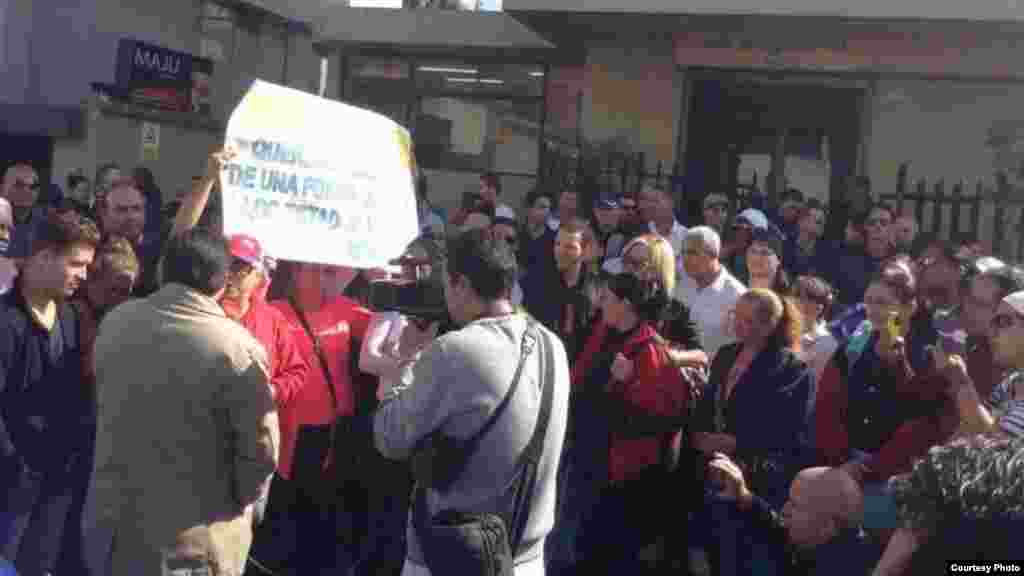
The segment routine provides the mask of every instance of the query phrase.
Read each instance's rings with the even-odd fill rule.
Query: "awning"
[[[509,15],[497,12],[463,11],[431,9],[398,10],[394,9],[334,7],[316,28],[318,43],[328,48],[341,46],[390,47],[397,51],[448,52],[468,51],[472,53],[518,54],[543,59],[555,52],[555,46]]]
[[[43,135],[55,138],[67,139],[81,138],[85,135],[86,113],[82,108],[64,108],[27,104],[0,103],[0,117],[5,118],[4,132],[14,134],[24,134]]]

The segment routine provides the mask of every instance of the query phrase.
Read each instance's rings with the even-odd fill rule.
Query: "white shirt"
[[[553,231],[558,231],[560,227],[560,219],[553,217],[549,217],[547,223],[548,227]]]
[[[385,394],[392,389],[402,367],[401,361],[395,354],[398,349],[401,333],[409,321],[401,314],[394,311],[381,311],[374,314],[370,321],[360,352],[359,366],[361,371],[379,376],[378,399],[382,400]]]
[[[674,297],[689,306],[695,321],[702,330],[704,350],[712,358],[722,346],[733,341],[732,328],[729,318],[739,297],[748,290],[745,286],[722,267],[719,276],[709,285],[703,289],[699,288],[695,280],[685,273],[680,276],[677,282]]]
[[[514,210],[509,206],[505,204],[498,204],[495,209],[495,218],[505,218],[513,220],[516,220],[516,214]]]
[[[686,236],[688,231],[686,227],[674,220],[670,234],[666,238],[673,248],[674,256],[677,260],[681,257]],[[652,233],[661,235],[660,234],[654,222],[649,222],[649,228]]]

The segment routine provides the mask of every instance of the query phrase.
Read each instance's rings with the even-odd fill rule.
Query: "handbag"
[[[510,387],[502,401],[482,428],[468,440],[460,442],[450,439],[440,442],[430,456],[440,457],[431,464],[427,481],[418,478],[414,508],[414,525],[427,567],[436,576],[455,574],[462,576],[513,576],[515,558],[521,542],[535,485],[541,452],[550,418],[553,396],[553,380],[544,383],[540,409],[533,434],[527,446],[518,458],[517,467],[520,473],[514,485],[515,495],[513,509],[504,513],[467,513],[445,509],[431,519],[428,514],[426,497],[428,482],[435,488],[448,488],[459,476],[483,439],[505,411],[518,388],[524,365],[534,346],[540,341],[533,320],[529,323],[523,338],[521,357]]]

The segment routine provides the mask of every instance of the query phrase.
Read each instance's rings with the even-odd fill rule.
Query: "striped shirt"
[[[1024,437],[1024,372],[1013,372],[1002,381],[993,389],[989,402],[993,409],[993,414],[1000,429],[1009,436],[1017,438]]]

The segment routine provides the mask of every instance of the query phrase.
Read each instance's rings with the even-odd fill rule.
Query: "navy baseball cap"
[[[594,208],[597,209],[611,210],[619,208],[621,204],[620,200],[618,196],[610,193],[604,193],[595,198],[594,203]]]

